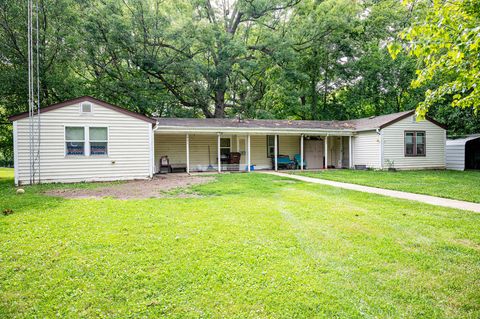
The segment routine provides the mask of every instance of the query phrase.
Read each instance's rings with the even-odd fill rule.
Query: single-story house
[[[150,178],[159,171],[167,156],[169,165],[176,168],[183,168],[186,172],[235,170],[244,171],[281,168],[286,159],[300,169],[345,168],[363,168],[384,169],[392,166],[398,169],[445,169],[445,126],[428,117],[423,121],[416,121],[414,111],[409,111],[361,119],[342,121],[263,120],[219,119],[151,118],[91,97],[85,96],[41,108],[40,149],[38,163],[41,182],[105,181]],[[9,117],[13,124],[15,180],[16,184],[28,184],[30,180],[30,125],[29,112]],[[228,161],[232,157],[236,158],[233,165]]]
[[[480,169],[480,134],[475,134],[460,138],[451,139],[447,139],[446,144],[446,163],[447,169],[457,170],[474,169]]]

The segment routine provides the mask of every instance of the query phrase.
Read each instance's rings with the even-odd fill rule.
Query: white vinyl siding
[[[272,169],[272,159],[267,157],[267,140],[266,135],[251,135],[251,165],[255,165],[255,169]],[[280,142],[281,144],[282,137],[280,137]]]
[[[352,138],[353,148],[353,157],[354,165],[365,165],[369,168],[380,168],[380,135],[375,131],[368,131],[364,132],[359,132],[358,135]],[[398,137],[403,141],[403,134]]]
[[[383,146],[384,152],[383,157],[384,163],[384,167],[386,167],[387,160],[394,161],[394,167],[398,169],[424,169],[437,168],[441,169],[445,168],[445,130],[437,125],[427,120],[417,122],[410,116],[382,129],[383,137]],[[425,156],[419,156],[415,157],[409,156],[405,156],[405,149],[404,136],[406,131],[424,131],[425,135],[426,151]]]
[[[93,112],[87,116],[82,115],[79,111],[81,103],[77,103],[41,114],[41,182],[70,182],[116,180],[148,178],[150,170],[150,160],[149,135],[152,129],[152,124],[116,111],[92,103]],[[108,127],[108,155],[96,156],[65,156],[65,127],[95,127]],[[18,178],[20,183],[29,183],[29,145],[28,141],[29,119],[25,118],[17,121]]]
[[[155,152],[154,161],[155,172],[159,172],[160,158],[163,156],[168,156],[170,164],[186,164],[186,135],[174,134],[154,134],[154,148]],[[190,160],[192,160],[192,151],[190,148]],[[192,141],[193,135],[190,135],[190,145]],[[210,151],[216,154],[216,148]]]
[[[280,136],[279,139],[279,154],[282,155],[289,155],[291,159],[293,159],[295,154],[299,154],[300,152],[300,136]]]
[[[341,154],[341,144],[342,142],[341,137],[334,136],[330,136],[329,138],[328,136],[328,166],[333,166],[336,168],[340,168],[342,167]]]
[[[463,139],[460,141],[447,141],[446,148],[446,165],[447,169],[458,170],[464,171],[465,167],[465,143]]]

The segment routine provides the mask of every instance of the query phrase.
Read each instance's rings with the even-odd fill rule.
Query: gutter
[[[262,128],[256,128],[252,129],[246,128],[224,127],[204,127],[200,128],[196,127],[163,126],[157,126],[153,130],[157,132],[174,133],[182,133],[192,132],[203,133],[226,133],[265,134],[299,134],[322,135],[326,135],[332,133],[343,136],[350,136],[355,134],[355,130],[349,129],[342,130],[320,129],[300,129],[294,128],[290,129],[286,128],[282,129]]]

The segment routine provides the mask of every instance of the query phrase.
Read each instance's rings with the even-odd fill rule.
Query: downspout
[[[384,147],[383,142],[384,144],[383,137],[383,130],[382,130],[378,128],[377,127],[376,132],[379,136],[379,161],[380,169],[383,170],[384,166]]]
[[[149,141],[150,151],[150,156],[149,163],[150,161],[149,177],[152,178],[155,172],[155,135],[154,133],[158,126],[158,120],[157,122],[154,126],[152,123],[152,127],[150,131]]]

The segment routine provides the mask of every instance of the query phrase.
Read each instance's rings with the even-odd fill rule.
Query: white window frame
[[[101,158],[109,157],[110,153],[110,130],[108,125],[84,125],[71,124],[64,125],[64,142],[63,140],[64,148],[64,158],[82,158],[86,157]],[[66,142],[67,144],[66,133],[66,129],[69,127],[76,127],[84,129],[84,155],[67,155],[67,151]],[[90,138],[89,133],[90,127],[97,128],[107,128],[107,155],[90,155]],[[76,140],[68,141],[69,142],[80,142],[82,141]],[[97,141],[92,141],[95,142]]]
[[[64,147],[64,156],[70,158],[75,158],[88,156],[87,153],[87,135],[88,133],[84,126],[80,125],[64,125],[64,143],[63,141]],[[66,143],[69,142],[83,142],[84,144],[84,151],[83,155],[71,155],[67,154],[67,148]],[[67,128],[83,128],[84,132],[84,140],[67,140],[66,137],[66,132]]]
[[[94,108],[93,103],[86,101],[79,103],[79,113],[86,116],[91,115],[94,113]],[[85,104],[89,104],[90,106],[90,112],[83,112],[83,105]]]
[[[96,157],[108,157],[110,153],[109,144],[110,137],[109,132],[109,127],[104,125],[88,125],[90,126],[86,126],[88,133],[88,152],[89,156]],[[105,140],[90,140],[90,128],[106,128],[107,132],[107,139]],[[91,148],[90,143],[93,142],[105,142],[107,143],[107,147],[106,148],[107,152],[106,154],[98,155],[91,155]]]

